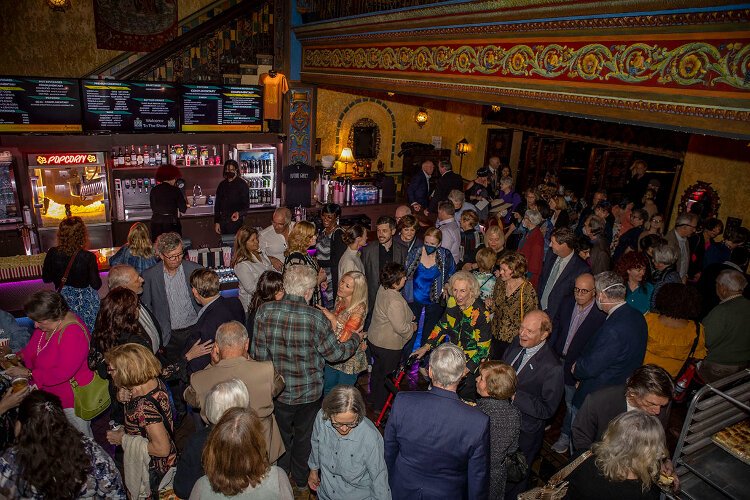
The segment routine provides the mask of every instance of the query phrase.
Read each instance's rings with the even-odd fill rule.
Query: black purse
[[[507,455],[505,461],[507,474],[506,475],[506,481],[513,483],[517,483],[521,481],[525,478],[528,471],[528,465],[525,456],[520,450],[516,450],[516,451]]]

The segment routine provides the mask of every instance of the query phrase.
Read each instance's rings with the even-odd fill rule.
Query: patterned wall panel
[[[314,97],[315,91],[313,87],[294,87],[288,92],[289,106],[289,118],[287,146],[287,164],[298,162],[310,164],[314,161],[313,148],[313,139]]]

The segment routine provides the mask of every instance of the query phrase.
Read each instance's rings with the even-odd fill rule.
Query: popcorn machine
[[[108,173],[103,152],[89,152],[71,153],[28,154],[28,164],[34,215],[42,252],[55,245],[56,231],[61,220],[68,216],[80,216],[87,226],[91,248],[112,247],[108,185]]]

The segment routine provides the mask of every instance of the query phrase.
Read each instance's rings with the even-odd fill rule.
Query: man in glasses
[[[556,317],[553,321],[553,330],[551,338],[551,344],[555,352],[564,362],[564,396],[566,407],[566,413],[559,439],[552,447],[555,452],[563,454],[567,453],[570,443],[572,421],[575,415],[575,410],[572,404],[576,381],[571,372],[572,367],[580,355],[584,347],[599,329],[606,319],[606,314],[595,305],[595,280],[593,275],[585,272],[576,278],[573,290],[574,296],[572,300],[565,301],[561,306]]]
[[[683,283],[687,280],[690,257],[692,252],[690,247],[689,238],[695,234],[699,221],[698,215],[691,213],[682,213],[676,219],[674,229],[668,232],[665,238],[678,256],[676,266]]]
[[[162,344],[165,348],[165,357],[171,362],[177,361],[185,345],[191,326],[196,323],[201,306],[194,300],[191,290],[190,276],[193,271],[203,266],[183,259],[183,246],[181,236],[174,232],[161,234],[156,241],[156,249],[161,261],[152,267],[143,272],[143,292],[141,302],[152,311],[158,322],[162,335]]]

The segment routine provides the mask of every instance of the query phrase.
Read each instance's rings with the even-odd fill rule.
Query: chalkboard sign
[[[257,86],[223,85],[182,85],[182,104],[181,129],[185,132],[218,132],[233,131],[255,132],[261,131],[263,118],[262,105],[263,100],[261,87]]]
[[[130,82],[106,80],[81,80],[84,105],[84,126],[88,132],[124,132],[131,133],[176,132],[178,128],[178,88],[171,83],[148,82]]]
[[[0,80],[0,132],[11,133],[73,133],[82,131],[80,99],[78,81],[73,79],[28,78],[2,76]]]

